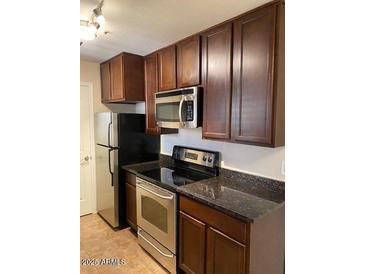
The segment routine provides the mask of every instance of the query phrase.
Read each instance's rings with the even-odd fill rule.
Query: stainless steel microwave
[[[201,126],[201,99],[202,93],[200,87],[188,87],[190,88],[185,88],[155,93],[155,117],[157,126],[165,128],[196,128]]]

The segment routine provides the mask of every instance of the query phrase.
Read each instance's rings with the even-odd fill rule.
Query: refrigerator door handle
[[[107,136],[108,140],[108,147],[110,147],[111,146],[110,141],[111,129],[112,123],[110,123],[112,122],[108,123],[108,138]]]
[[[108,148],[108,164],[109,172],[111,175],[111,186],[114,186],[114,181],[113,183],[114,178],[113,178],[114,176],[112,175],[114,175],[111,169],[111,152],[114,150],[110,148],[109,150]]]

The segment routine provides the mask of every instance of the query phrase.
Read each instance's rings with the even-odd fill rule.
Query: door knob
[[[90,160],[89,159],[89,156],[87,156],[83,159],[86,161]]]

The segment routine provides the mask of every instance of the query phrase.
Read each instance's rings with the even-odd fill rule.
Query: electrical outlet
[[[282,160],[281,165],[281,174],[284,175],[285,175],[285,160]]]

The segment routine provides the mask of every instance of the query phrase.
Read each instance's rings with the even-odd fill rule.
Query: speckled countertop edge
[[[177,192],[182,195],[209,206],[223,213],[240,220],[244,222],[248,222],[251,223],[256,221],[270,213],[284,206],[286,202],[282,202],[273,207],[268,210],[267,210],[262,214],[253,218],[248,217],[234,210],[229,209],[223,205],[221,205],[217,204],[214,200],[210,200],[203,196],[196,193],[192,193],[184,190],[183,188],[179,187],[178,186],[177,191]]]
[[[259,219],[273,211],[277,210],[285,205],[285,182],[274,180],[239,172],[225,169],[220,169],[220,176],[195,182],[189,185],[177,187],[175,190],[180,194],[209,206],[226,214],[245,222],[253,222]],[[275,200],[276,204],[272,204],[266,209],[264,208],[260,214],[256,213],[251,216],[248,211],[244,212],[240,212],[235,208],[229,208],[230,203],[224,205],[224,202],[216,201],[198,193],[192,188],[204,184],[210,185],[217,182],[216,181],[224,182],[225,185],[230,186],[235,184],[241,186],[247,186],[267,192],[275,194],[277,196]],[[160,167],[169,167],[173,164],[169,156],[161,155],[160,160],[129,165],[126,165],[121,168],[157,185],[163,187],[167,187],[159,182],[143,175],[140,172]],[[262,198],[262,201],[268,203],[270,199]],[[167,185],[168,190],[174,191],[174,189],[170,189]],[[254,185],[259,184],[259,188]]]

